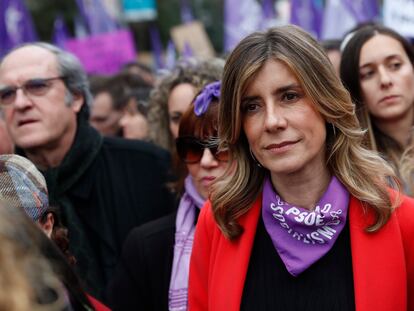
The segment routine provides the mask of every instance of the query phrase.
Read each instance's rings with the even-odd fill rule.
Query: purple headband
[[[210,104],[213,99],[219,99],[220,95],[221,82],[219,81],[215,81],[217,82],[213,82],[206,85],[201,92],[196,98],[194,102],[194,113],[198,116],[200,116],[206,112]]]

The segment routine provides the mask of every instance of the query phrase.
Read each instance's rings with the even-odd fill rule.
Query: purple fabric
[[[196,208],[200,209],[204,205],[205,201],[198,193],[193,183],[191,176],[187,176],[185,180],[185,192],[180,201],[177,213],[173,264],[169,290],[169,310],[172,311],[187,310],[188,284],[190,259],[194,237],[195,227],[195,216]]]
[[[193,21],[194,19],[190,5],[188,0],[180,0],[180,7],[181,19],[182,23],[189,23]]]
[[[23,43],[37,41],[37,37],[31,17],[25,5],[23,0],[0,0],[0,57],[7,53],[12,48]]]
[[[220,95],[221,82],[220,81],[216,81],[208,84],[204,87],[200,94],[196,97],[194,104],[194,113],[198,116],[204,114],[207,110],[210,104],[213,99],[219,99]]]
[[[54,24],[53,43],[58,46],[62,48],[64,48],[65,43],[70,37],[69,33],[67,29],[64,21],[61,15],[58,15],[55,20]]]
[[[167,44],[165,60],[165,67],[170,70],[171,70],[175,67],[176,61],[176,51],[175,46],[172,40],[169,40],[168,44]]]
[[[149,29],[150,34],[151,44],[157,70],[161,69],[165,67],[162,55],[162,51],[163,49],[159,31],[158,27],[155,25],[151,25]]]
[[[274,246],[290,274],[296,277],[325,255],[331,249],[345,225],[347,216],[349,198],[349,194],[347,190],[336,177],[332,178],[327,190],[320,200],[317,205],[312,211],[299,207],[292,206],[288,203],[283,201],[278,194],[274,191],[270,178],[267,177],[264,184],[263,197],[262,215],[265,227],[272,240]]]
[[[104,6],[100,0],[76,0],[80,13],[89,31],[89,35],[94,35],[102,33],[109,32],[117,30],[119,26],[106,11]]]
[[[350,11],[357,21],[359,23],[366,21],[371,20],[378,18],[380,12],[379,9],[378,1],[376,0],[366,0],[362,1],[348,0],[343,0],[343,3],[346,8]]]
[[[264,19],[274,19],[276,14],[275,13],[274,4],[272,0],[262,0],[262,15]]]
[[[276,14],[273,0],[262,0],[262,18],[261,22],[260,27],[263,30],[276,26],[277,24]]]
[[[262,10],[257,0],[224,0],[224,48],[225,52],[231,51],[239,42],[242,39],[251,33],[260,29],[262,16]]]
[[[182,58],[192,58],[194,55],[193,51],[189,43],[185,41],[182,53]]]
[[[291,0],[291,15],[290,22],[301,27],[312,34],[315,38],[320,38],[323,16],[323,4],[321,0]]]

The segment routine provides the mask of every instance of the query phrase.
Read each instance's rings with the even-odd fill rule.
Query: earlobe
[[[71,106],[74,112],[77,113],[79,112],[84,104],[84,96],[79,94],[72,96],[74,97],[73,101],[72,106]]]

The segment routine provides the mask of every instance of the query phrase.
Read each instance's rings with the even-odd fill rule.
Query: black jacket
[[[133,230],[128,237],[124,245],[122,255],[113,278],[108,287],[108,304],[114,311],[129,310],[134,310],[157,311],[168,310],[168,296],[173,258],[175,230],[175,223],[176,213],[174,213],[143,225]]]
[[[117,138],[103,138],[91,127],[83,121],[80,121],[74,143],[60,166],[43,172],[49,189],[50,202],[60,209],[63,222],[69,229],[70,248],[77,260],[77,268],[80,278],[84,280],[88,292],[103,300],[105,286],[113,273],[125,239],[130,230],[134,227],[167,214],[174,210],[174,201],[166,186],[170,161],[168,152],[154,145],[141,141],[124,140]]]

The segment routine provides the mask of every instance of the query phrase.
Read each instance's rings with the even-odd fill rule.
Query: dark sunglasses
[[[187,136],[185,137],[180,137],[176,139],[176,146],[177,152],[180,158],[187,164],[192,164],[200,162],[204,152],[204,149],[208,148],[216,160],[224,162],[228,161],[229,157],[229,153],[228,150],[219,151],[218,148],[217,138],[213,138],[209,140],[201,140],[194,137]]]
[[[41,78],[31,79],[26,81],[23,85],[19,86],[7,86],[0,89],[0,105],[6,106],[12,104],[16,98],[17,90],[22,89],[22,90],[26,96],[43,96],[50,89],[51,85],[51,81],[65,78],[60,76],[59,77],[45,78],[46,79]]]

